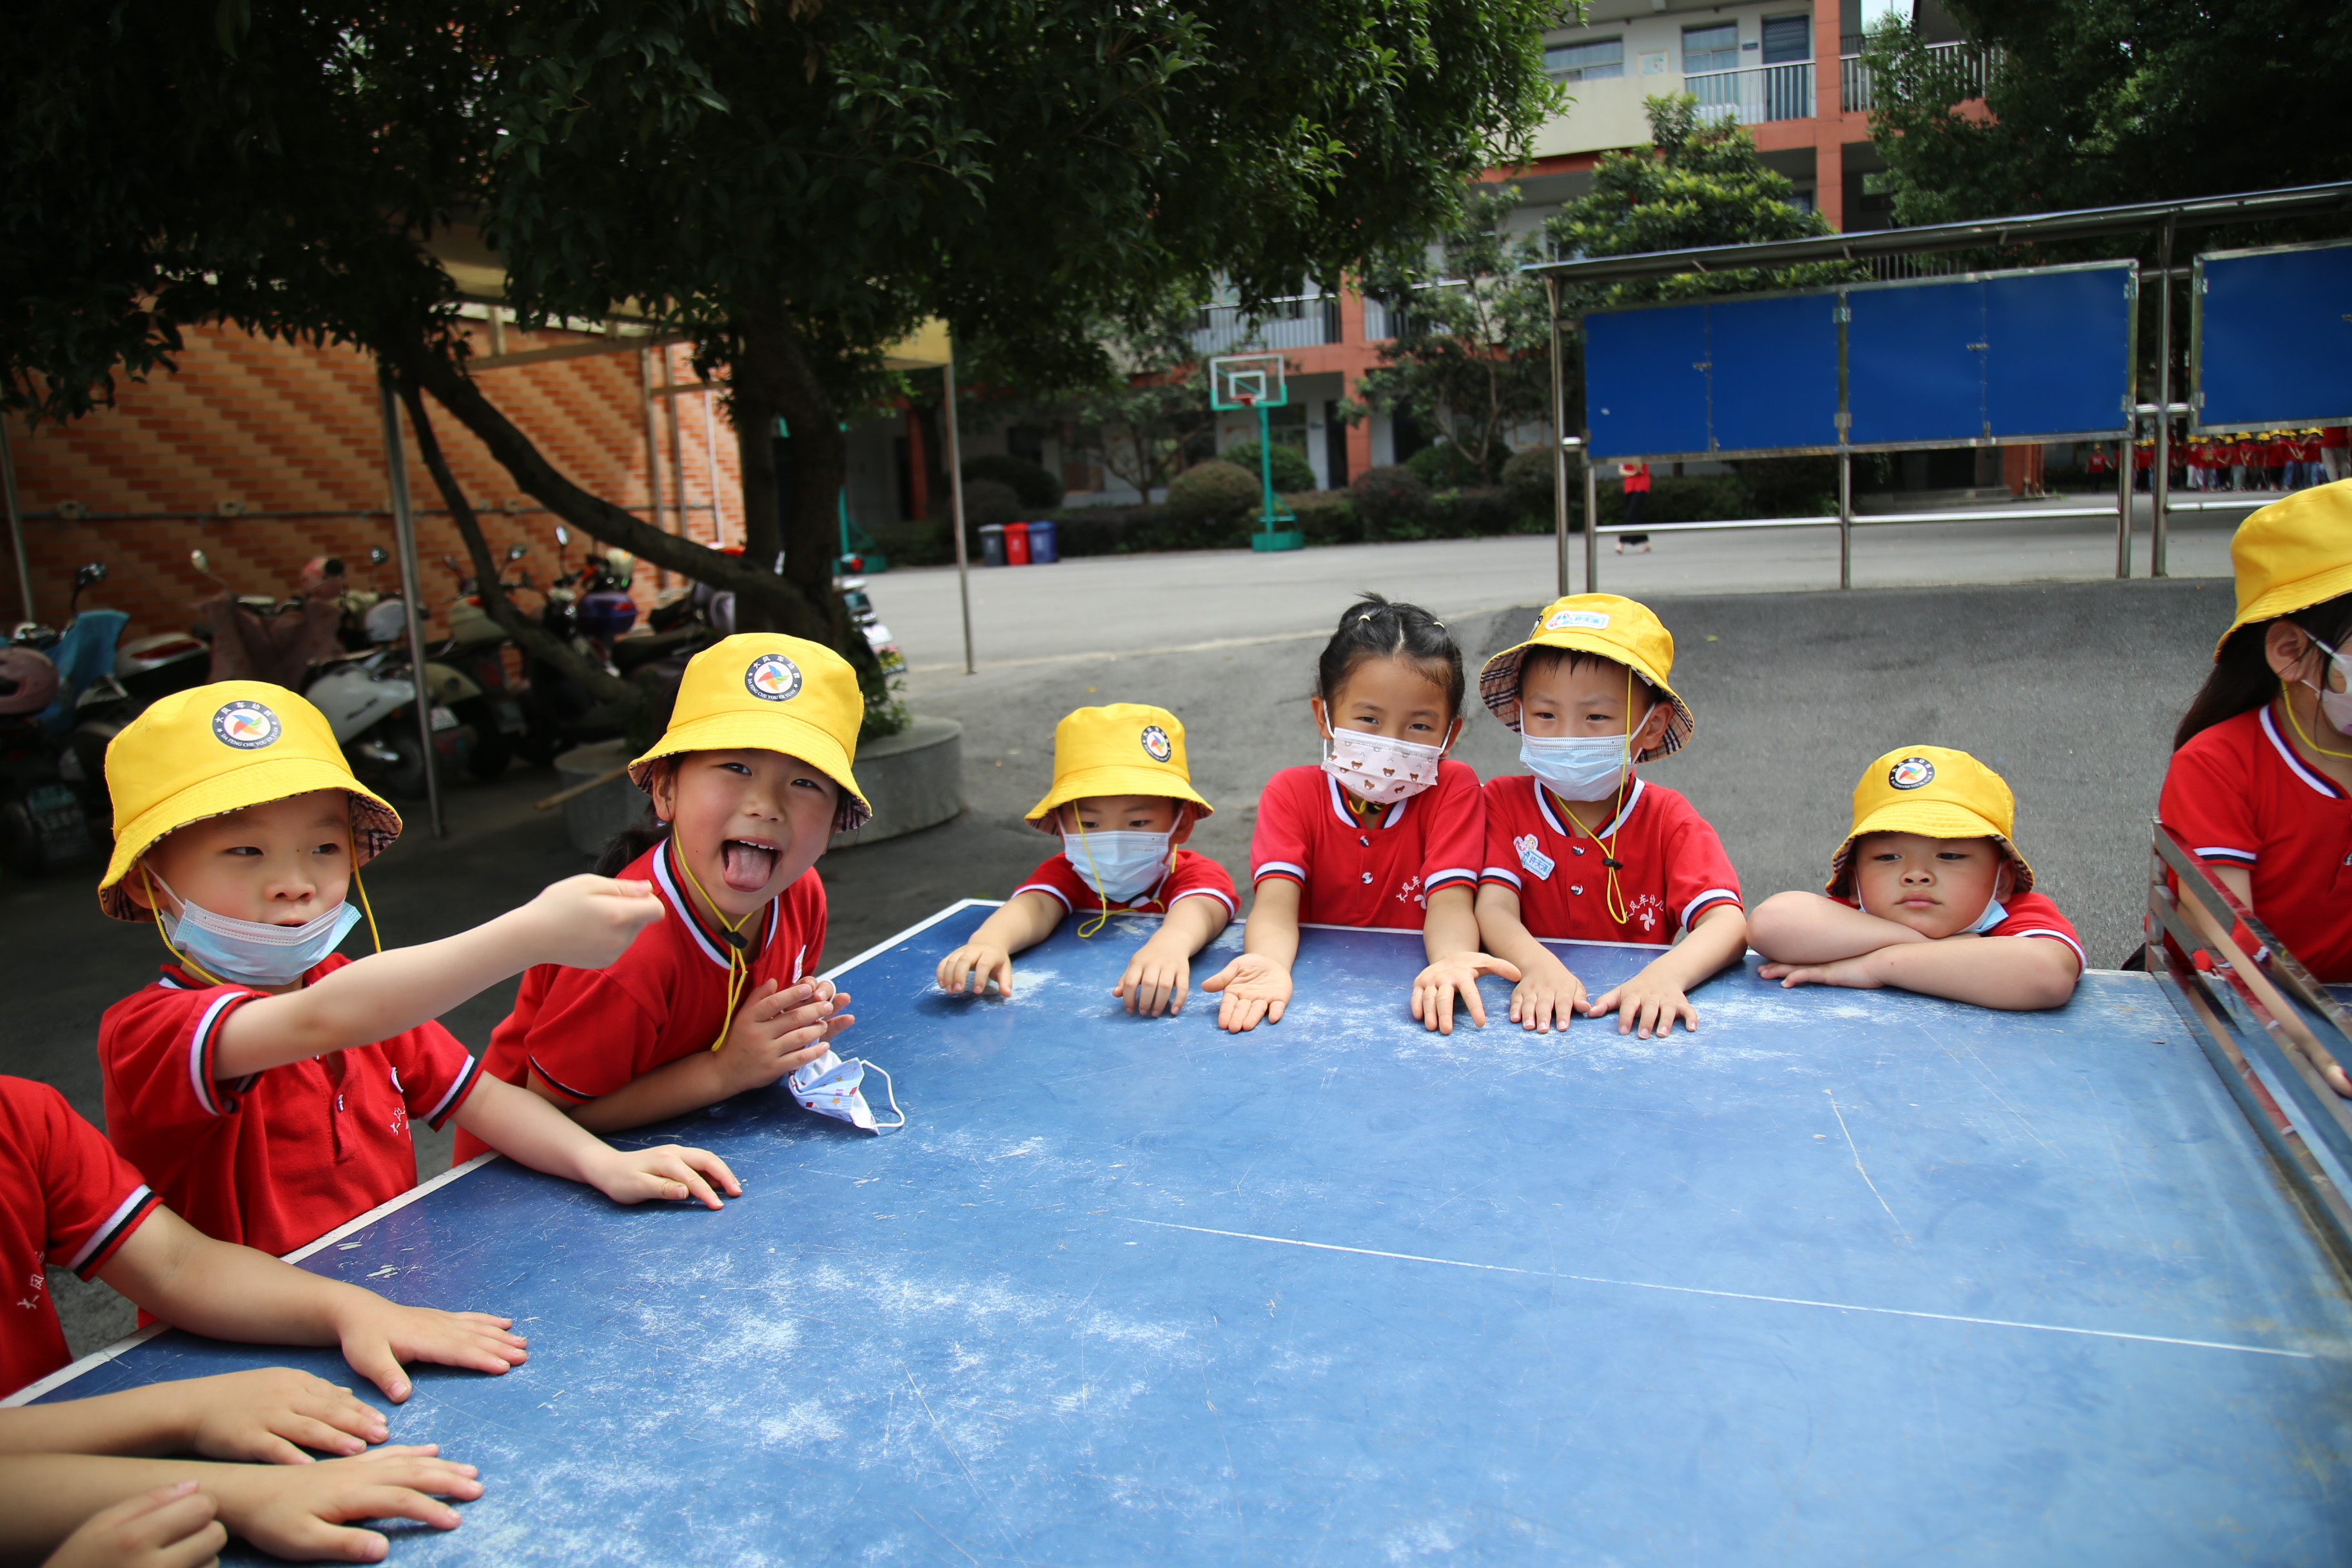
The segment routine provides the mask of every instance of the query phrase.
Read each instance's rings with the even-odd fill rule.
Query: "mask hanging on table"
[[[1321,769],[1358,797],[1377,804],[1390,804],[1407,799],[1434,785],[1444,748],[1337,727],[1325,741]]]
[[[856,1058],[845,1060],[830,1049],[792,1074],[788,1085],[795,1099],[807,1110],[845,1121],[870,1132],[896,1129],[906,1125],[905,1114],[897,1107],[888,1072]],[[888,1125],[878,1124],[862,1092],[862,1079],[869,1068],[883,1078],[887,1103],[898,1121]]]

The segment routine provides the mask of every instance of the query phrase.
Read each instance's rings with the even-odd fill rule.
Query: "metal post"
[[[2132,453],[2131,437],[2127,436],[2118,442],[2116,468],[2118,491],[2116,527],[2116,575],[2118,580],[2129,580],[2132,572],[2130,465]]]
[[[657,529],[661,527],[662,500],[657,426],[652,394],[651,347],[639,349],[641,407],[646,454],[648,494],[652,525]],[[667,586],[667,574],[664,571],[657,579],[660,585]]]
[[[2159,242],[2159,352],[2157,422],[2152,464],[2151,489],[2152,508],[2151,578],[2168,577],[2168,520],[2171,404],[2171,259],[2176,222],[2168,219]]]
[[[961,477],[959,422],[956,408],[955,382],[951,357],[943,367],[952,530],[954,535],[967,676],[975,673],[969,588],[964,500]]]
[[[1261,531],[1270,534],[1274,531],[1275,513],[1275,500],[1271,479],[1270,410],[1261,403],[1256,408],[1259,435],[1261,471]]]
[[[1597,471],[1589,442],[1584,452],[1585,556],[1584,591],[1589,594],[1598,592],[1597,578],[1598,552]]]
[[[1840,588],[1852,589],[1852,562],[1853,520],[1851,480],[1851,453],[1841,449],[1838,464],[1840,551]]]
[[[436,744],[431,721],[434,700],[427,679],[427,665],[419,605],[419,575],[412,506],[401,431],[401,413],[389,372],[379,368],[381,416],[395,531],[395,552],[400,570],[419,736],[422,742],[431,834],[436,837],[446,837],[439,784]]]
[[[1557,595],[1565,597],[1571,592],[1571,571],[1569,549],[1569,499],[1567,489],[1567,443],[1569,437],[1565,426],[1564,374],[1559,318],[1559,296],[1556,279],[1545,279],[1549,326],[1551,421],[1553,428]]]
[[[681,418],[678,405],[677,380],[670,345],[665,343],[659,351],[663,366],[663,384],[666,390],[669,418],[669,468],[675,526],[671,531],[680,538],[690,539],[687,518],[687,490],[683,460]]]
[[[720,465],[717,453],[713,404],[715,394],[706,387],[700,397],[703,412],[711,528],[710,544],[715,549],[723,545],[720,506],[718,498],[720,491]]]
[[[24,620],[30,622],[36,619],[34,594],[24,538],[21,512],[16,487],[7,416],[0,412],[0,499],[4,499],[11,537],[15,566],[19,581]]]

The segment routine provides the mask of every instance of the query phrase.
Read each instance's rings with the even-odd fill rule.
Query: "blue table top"
[[[2009,1016],[1895,992],[1787,991],[1734,969],[1697,992],[1701,1033],[1646,1043],[1587,1022],[1559,1037],[1495,1025],[1435,1037],[1405,1016],[1417,936],[1318,928],[1301,944],[1297,1000],[1279,1026],[1223,1037],[1200,994],[1178,1019],[1129,1018],[1108,992],[1148,924],[1120,920],[1087,942],[1064,929],[1016,963],[1014,1000],[944,997],[929,973],[987,910],[963,904],[845,969],[859,1023],[843,1045],[892,1070],[908,1129],[877,1138],[757,1092],[629,1141],[682,1138],[721,1152],[748,1188],[726,1211],[617,1209],[593,1192],[494,1161],[331,1243],[302,1264],[414,1302],[511,1313],[532,1338],[531,1360],[503,1379],[424,1369],[392,1432],[481,1466],[488,1491],[452,1534],[404,1533],[397,1562],[1129,1563],[2054,1561],[2338,1563],[2352,1553],[2352,1305],[2186,1027],[2146,975],[2093,973],[2063,1010]],[[58,1395],[274,1363],[352,1381],[330,1353],[227,1346],[169,1332],[84,1373]],[[1639,968],[1643,949],[1560,946],[1595,992]]]

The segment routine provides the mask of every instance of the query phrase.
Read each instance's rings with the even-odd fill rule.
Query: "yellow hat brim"
[[[1520,731],[1519,674],[1527,652],[1538,646],[1582,652],[1631,668],[1670,703],[1674,715],[1658,744],[1641,752],[1635,760],[1647,762],[1680,750],[1695,730],[1695,714],[1656,669],[1622,646],[1569,627],[1544,633],[1492,657],[1483,667],[1479,678],[1479,697],[1491,712],[1515,732]]]
[[[796,757],[831,778],[844,791],[835,831],[854,831],[871,819],[872,808],[855,780],[849,755],[832,733],[787,711],[763,712],[721,711],[672,724],[656,744],[628,765],[631,783],[646,790],[652,763],[667,757],[704,751],[761,750]]]
[[[2276,584],[2242,610],[2214,647],[2214,658],[2218,660],[2230,639],[2242,626],[2285,616],[2352,592],[2352,562],[2347,562],[2290,583]]]
[[[247,808],[322,790],[342,790],[351,800],[355,867],[363,867],[398,838],[402,825],[397,812],[383,799],[366,789],[346,770],[320,759],[291,756],[259,761],[201,781],[161,801],[121,828],[98,893],[103,912],[119,921],[140,921],[150,917],[120,885],[142,855],[169,834],[190,825]]]
[[[1110,763],[1076,770],[1056,778],[1045,796],[1024,817],[1033,824],[1058,806],[1076,799],[1114,795],[1140,795],[1183,800],[1198,806],[1201,818],[1213,815],[1214,808],[1168,767],[1124,763]]]
[[[2015,868],[2015,892],[2030,892],[2034,883],[2034,871],[2004,832],[1982,815],[1948,800],[1901,800],[1884,805],[1856,823],[1832,857],[1832,871],[1824,890],[1834,895],[1849,892],[1853,848],[1861,837],[1882,832],[1907,832],[1933,838],[1953,839],[1983,837],[1993,840]]]

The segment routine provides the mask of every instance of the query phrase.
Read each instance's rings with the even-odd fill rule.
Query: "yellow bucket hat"
[[[1853,791],[1852,828],[1833,856],[1826,891],[1836,896],[1851,894],[1853,847],[1863,835],[1880,832],[1907,832],[1936,838],[1992,838],[2014,867],[2016,892],[2031,891],[2034,882],[2034,871],[2011,842],[2015,805],[2011,791],[2000,776],[1965,752],[1932,746],[1910,746],[1888,752],[1867,766]]]
[[[2235,530],[2231,549],[2236,581],[2238,615],[2215,647],[2216,659],[2232,634],[2244,626],[2286,615],[2352,592],[2352,479],[2306,489],[2253,512]]]
[[[630,763],[629,777],[640,789],[646,788],[652,763],[663,758],[692,752],[746,749],[772,751],[797,758],[829,776],[842,790],[835,831],[855,830],[871,818],[871,808],[853,777],[852,764],[866,708],[854,669],[839,654],[817,643],[779,634],[740,634],[725,638],[693,657],[684,672],[667,729],[657,743]]]
[[[151,705],[116,736],[105,752],[105,776],[114,810],[115,847],[98,890],[102,911],[118,921],[142,921],[150,918],[120,884],[142,855],[169,834],[197,821],[319,790],[342,790],[351,803],[355,866],[363,866],[395,842],[402,827],[396,810],[353,778],[324,716],[303,697],[283,687],[257,680],[217,682],[168,696]]]
[[[1171,711],[1150,704],[1119,703],[1076,709],[1057,722],[1055,734],[1055,775],[1050,790],[1025,818],[1034,825],[1061,804],[1085,797],[1127,795],[1167,797],[1192,803],[1204,818],[1214,810],[1191,785],[1183,725]]]
[[[1642,752],[1636,760],[1646,761],[1673,752],[1685,743],[1695,728],[1695,715],[1668,685],[1674,657],[1674,638],[1652,611],[1637,602],[1610,594],[1586,594],[1559,598],[1543,609],[1527,640],[1489,658],[1479,677],[1480,697],[1496,717],[1516,731],[1520,730],[1520,669],[1528,650],[1540,646],[1590,653],[1625,666],[1669,701],[1674,711],[1659,744]]]

